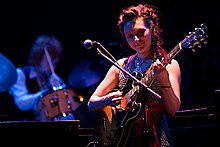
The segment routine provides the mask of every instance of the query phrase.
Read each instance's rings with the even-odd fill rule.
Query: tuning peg
[[[196,46],[199,48],[201,48],[202,47],[200,43]]]
[[[204,40],[203,43],[206,44],[208,43],[207,40]]]
[[[205,30],[207,30],[207,27],[203,22],[200,26]]]

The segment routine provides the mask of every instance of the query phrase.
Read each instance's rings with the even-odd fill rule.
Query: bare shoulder
[[[122,58],[117,61],[119,64],[120,65],[122,66],[124,64],[125,60],[129,59],[127,58]]]
[[[109,73],[113,73],[111,74],[116,73],[118,74],[119,70],[116,66],[115,66],[113,64],[109,70]],[[122,58],[118,60],[117,61],[118,65],[122,67],[124,63],[127,58]]]
[[[173,59],[171,61],[167,66],[170,67],[179,67],[179,64],[177,60]]]
[[[180,75],[181,72],[179,64],[177,60],[173,59],[172,58],[171,63],[168,64],[167,67],[166,67],[170,74],[172,71],[172,73],[176,73],[176,74]]]

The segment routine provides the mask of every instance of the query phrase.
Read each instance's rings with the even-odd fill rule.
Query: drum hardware
[[[70,89],[63,88],[61,89],[57,89],[53,92],[46,95],[38,102],[38,106],[39,116],[38,118],[41,120],[53,120],[74,119],[73,113],[72,112],[81,105],[80,101],[74,101],[76,100],[72,97],[78,97],[78,95],[74,91]]]
[[[58,105],[58,97],[56,96],[52,96],[54,97],[49,98],[49,101],[52,107],[54,107]]]
[[[71,110],[72,108],[71,104],[72,104],[70,100],[68,100],[67,103],[67,108]]]
[[[84,101],[84,97],[80,95],[81,96],[74,96],[72,97],[74,101],[79,102],[80,102],[80,103]]]
[[[61,90],[62,89],[66,88],[66,84],[61,84],[63,85],[57,85],[52,87],[53,91]]]

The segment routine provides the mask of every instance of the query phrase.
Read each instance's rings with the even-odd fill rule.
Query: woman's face
[[[124,31],[124,34],[127,41],[131,48],[135,50],[136,52],[141,53],[146,53],[150,51],[151,51],[152,43],[152,39],[151,30],[145,26],[143,19],[140,18],[135,21],[130,21],[125,23],[123,27]]]

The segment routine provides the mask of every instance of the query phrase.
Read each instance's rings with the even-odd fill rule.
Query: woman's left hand
[[[156,76],[154,77],[162,83],[170,83],[169,80],[169,74],[167,70],[166,71],[166,66],[163,65],[159,59],[158,59],[153,63],[153,67],[156,71]]]

